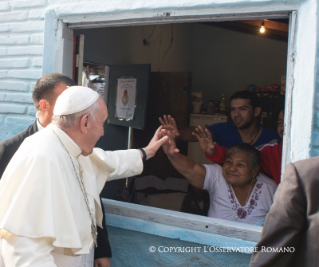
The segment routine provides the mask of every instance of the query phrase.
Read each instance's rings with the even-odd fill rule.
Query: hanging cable
[[[152,32],[148,38],[146,40],[144,37],[143,41],[143,45],[146,46],[150,46],[150,42],[149,41],[152,36],[157,25],[156,24],[153,28]]]
[[[173,24],[172,25],[171,23],[172,27],[171,39],[169,47],[167,48],[162,58],[162,60],[159,67],[159,72],[162,65],[164,59],[167,53],[172,46],[173,44],[174,37]]]

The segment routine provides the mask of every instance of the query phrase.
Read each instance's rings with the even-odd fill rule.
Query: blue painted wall
[[[111,260],[112,266],[114,267],[137,266],[142,267],[161,266],[165,267],[170,266],[185,266],[200,267],[204,266],[237,267],[247,267],[252,255],[240,253],[213,252],[215,248],[217,252],[218,247],[213,247],[191,242],[187,242],[169,238],[162,237],[150,234],[146,234],[138,232],[115,227],[107,227],[109,235],[109,240],[111,244],[113,256]],[[193,252],[160,252],[157,250],[164,251],[168,251],[172,247],[180,247],[186,249],[194,248]],[[152,253],[149,249],[153,246],[155,246],[156,251]],[[204,252],[205,247],[207,252]]]
[[[244,266],[248,266],[253,248],[256,243],[243,240],[207,233],[176,227],[161,224],[148,221],[111,214],[105,214],[108,233],[113,255],[112,262],[112,267],[135,266],[147,267],[154,266],[190,266],[194,267],[209,266],[235,266],[239,267]],[[232,249],[240,251],[232,253]],[[224,252],[220,251],[223,247]]]

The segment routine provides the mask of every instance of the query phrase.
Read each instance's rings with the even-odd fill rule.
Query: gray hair
[[[69,129],[75,126],[81,119],[84,115],[88,114],[92,119],[94,121],[96,120],[97,110],[98,110],[100,106],[97,100],[93,104],[86,109],[82,111],[73,114],[67,115],[53,115],[52,119],[52,123],[62,129]]]
[[[239,143],[241,144],[237,144],[230,147],[227,152],[226,158],[233,152],[242,152],[247,155],[250,161],[251,166],[253,170],[258,170],[258,169],[260,166],[260,154],[258,150],[254,147],[246,143]]]

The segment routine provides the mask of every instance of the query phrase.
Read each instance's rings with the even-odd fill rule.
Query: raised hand
[[[144,148],[145,151],[148,159],[152,158],[156,153],[159,148],[166,142],[168,142],[169,137],[164,135],[161,135],[160,133],[162,129],[162,126],[160,126],[156,131],[153,137],[147,147]]]
[[[170,115],[163,115],[163,120],[160,116],[159,120],[165,130],[170,132],[173,138],[175,138],[179,136],[179,132],[177,127],[176,122]]]
[[[162,129],[160,133],[160,136],[167,136],[168,138],[168,142],[165,142],[162,146],[164,153],[168,155],[169,156],[173,156],[177,153],[179,153],[179,149],[176,148],[176,145],[175,140],[170,132],[165,130],[166,129]]]
[[[213,155],[215,152],[215,147],[213,139],[212,134],[207,128],[203,129],[201,126],[197,126],[199,127],[196,127],[195,132],[192,132],[192,135],[196,136],[202,150],[209,155]]]

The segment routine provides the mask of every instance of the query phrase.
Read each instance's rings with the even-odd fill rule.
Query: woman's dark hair
[[[231,153],[234,152],[241,152],[245,153],[248,157],[250,161],[252,169],[255,170],[257,170],[260,166],[260,155],[258,150],[254,147],[253,146],[246,143],[239,143],[241,144],[237,144],[230,147],[227,152],[226,158],[228,158]]]

